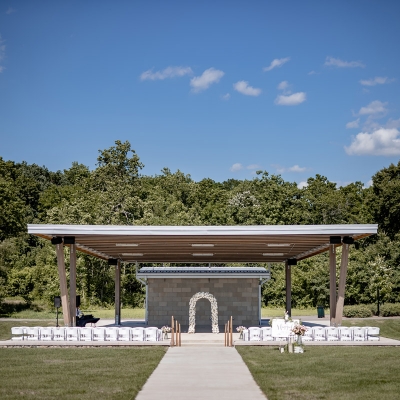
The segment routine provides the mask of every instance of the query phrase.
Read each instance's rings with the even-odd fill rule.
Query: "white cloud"
[[[282,174],[286,172],[293,172],[298,173],[306,171],[308,169],[305,167],[301,167],[298,165],[294,165],[291,167],[285,168],[287,167],[282,167],[278,165],[274,165],[274,166],[279,174]]]
[[[250,164],[252,165],[248,165],[246,168],[249,170],[257,170],[261,168],[261,166],[257,164]]]
[[[240,163],[236,163],[234,164],[230,167],[230,171],[235,172],[239,171],[243,169],[243,165]]]
[[[394,128],[390,129],[386,128],[380,128],[371,133],[362,132],[356,135],[349,147],[345,146],[346,153],[350,155],[366,155],[389,156],[395,156],[400,155],[400,134],[399,130]]]
[[[359,115],[373,115],[385,113],[387,112],[387,109],[385,108],[388,103],[382,103],[381,101],[375,100],[377,101],[373,101],[366,106],[361,108],[359,111]]]
[[[279,95],[275,100],[275,104],[280,105],[290,106],[297,105],[303,103],[306,99],[306,93],[304,92],[298,92],[290,95]]]
[[[288,81],[281,81],[283,82],[279,83],[278,88],[277,86],[278,90],[284,90],[288,89],[289,85]]]
[[[390,83],[394,81],[394,79],[389,79],[386,77],[377,77],[366,80],[360,80],[361,85],[368,86],[374,86],[378,84],[383,84]]]
[[[317,74],[317,72],[313,70],[309,72],[308,75],[312,75]]]
[[[167,78],[181,77],[185,75],[191,75],[193,72],[191,68],[190,67],[186,67],[176,66],[174,67],[170,66],[161,71],[159,71],[153,72],[152,70],[148,70],[142,73],[140,77],[141,80],[163,80]]]
[[[261,89],[250,86],[249,85],[247,81],[239,81],[234,84],[233,85],[234,89],[240,93],[250,96],[259,96],[261,93]]]
[[[230,93],[226,93],[226,94],[221,96],[222,99],[225,100],[229,100],[230,98]]]
[[[299,189],[302,189],[307,187],[308,185],[309,184],[305,181],[300,182],[297,186]]]
[[[12,13],[16,12],[16,9],[13,9],[10,5],[9,7],[5,13],[8,15],[12,14]]]
[[[333,66],[341,68],[349,68],[360,67],[364,68],[365,66],[362,62],[358,61],[349,61],[351,62],[341,60],[341,59],[330,57],[326,57],[326,59],[324,65],[327,66]]]
[[[360,119],[358,117],[358,119],[347,123],[346,126],[347,129],[357,128],[359,127],[359,123]]]
[[[269,67],[265,67],[264,66],[263,71],[267,72],[270,71],[275,68],[280,67],[290,60],[290,57],[285,57],[287,58],[275,59],[271,62],[271,63]]]
[[[372,186],[373,184],[373,182],[371,178],[367,183],[367,184],[364,185],[365,188],[368,188]]]
[[[213,68],[208,68],[210,69],[205,70],[201,76],[195,77],[191,79],[190,84],[191,87],[193,92],[199,92],[208,89],[210,85],[214,83],[218,83],[220,79],[224,76],[224,72]]]

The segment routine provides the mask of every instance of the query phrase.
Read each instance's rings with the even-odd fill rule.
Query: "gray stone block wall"
[[[259,322],[258,318],[259,306],[259,280],[252,278],[164,278],[149,278],[148,283],[148,325],[155,326],[170,325],[172,315],[184,326],[189,325],[189,302],[191,297],[198,292],[209,292],[216,298],[218,305],[219,325],[224,325],[232,315],[234,319],[234,326],[242,325],[247,326],[257,326]],[[207,299],[199,299],[196,305],[196,325],[209,325],[211,330],[211,304]]]

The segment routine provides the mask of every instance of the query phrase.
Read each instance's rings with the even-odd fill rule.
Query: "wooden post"
[[[179,337],[178,326],[178,322],[179,321],[175,320],[175,329],[176,333],[175,331],[176,337],[175,342],[176,346],[179,346]]]
[[[227,323],[225,323],[224,332],[224,345],[226,348],[227,344]]]
[[[329,248],[329,254],[330,276],[330,326],[335,326],[336,310],[336,249],[334,244],[331,244]]]
[[[179,322],[179,346],[181,346],[181,325]]]
[[[285,270],[286,290],[286,310],[288,313],[289,317],[291,317],[291,267],[288,262],[287,260],[285,263]]]
[[[349,244],[343,244],[342,249],[342,254],[340,270],[339,286],[338,291],[338,296],[336,308],[335,321],[336,325],[341,325],[342,321],[345,293],[345,289],[347,273],[348,262],[349,248]]]
[[[172,315],[171,320],[171,341],[170,346],[173,347],[175,345],[174,340],[174,327],[175,321],[174,323],[174,318]]]
[[[117,263],[115,267],[115,324],[117,325],[121,325],[121,298],[120,293],[121,295],[121,276],[120,265],[120,261],[118,258]]]
[[[233,318],[231,315],[230,320],[230,345],[232,348],[233,344]]]
[[[70,306],[71,322],[71,326],[75,327],[76,325],[76,245],[71,243],[70,248]]]
[[[68,298],[67,283],[65,267],[64,252],[64,247],[62,242],[56,245],[57,263],[60,282],[60,289],[62,305],[63,317],[65,326],[71,326],[70,312]]]

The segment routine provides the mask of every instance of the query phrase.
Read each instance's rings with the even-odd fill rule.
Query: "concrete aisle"
[[[194,346],[192,347],[175,347],[169,348],[165,356],[137,396],[137,400],[151,400],[163,398],[172,398],[176,400],[205,400],[229,400],[242,400],[246,398],[254,400],[266,400],[265,396],[255,382],[243,360],[234,348],[220,347]]]

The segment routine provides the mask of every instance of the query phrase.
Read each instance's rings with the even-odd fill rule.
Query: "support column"
[[[56,245],[57,263],[60,282],[60,290],[62,307],[64,323],[65,326],[71,326],[70,311],[68,299],[67,283],[65,266],[64,253],[64,248],[61,236],[52,239],[52,243]]]
[[[115,324],[117,325],[121,325],[121,300],[120,296],[121,292],[121,277],[120,264],[120,260],[118,259],[116,264],[115,271]]]
[[[288,313],[290,318],[291,316],[291,266],[287,260],[285,263],[285,268],[286,288],[286,310]]]
[[[145,324],[147,327],[148,323],[148,281],[146,277],[145,284]]]
[[[336,325],[340,326],[342,322],[343,312],[345,293],[345,289],[347,273],[348,262],[349,248],[349,244],[344,243],[342,247],[342,254],[340,270],[340,274],[338,292],[338,297],[337,301],[336,310],[335,321]]]
[[[259,309],[259,326],[261,327],[262,318],[261,311],[261,292],[262,282],[260,278],[259,283],[259,293],[258,297]]]
[[[76,325],[76,248],[75,241],[74,239],[74,243],[70,245],[70,308],[71,322],[71,326],[75,327]]]
[[[330,277],[330,326],[335,326],[336,308],[336,249],[334,244],[330,244],[329,249],[329,255]]]

